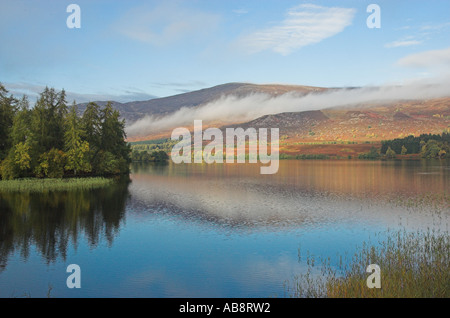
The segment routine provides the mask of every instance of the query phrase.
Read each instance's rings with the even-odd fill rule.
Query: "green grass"
[[[110,185],[115,181],[111,179],[100,177],[92,177],[88,178],[74,178],[58,179],[46,178],[42,179],[34,178],[25,179],[7,180],[0,180],[0,192],[32,192],[55,191],[64,191],[82,189],[91,189],[103,187]]]
[[[139,145],[145,145],[162,144],[168,142],[172,141],[171,140],[170,138],[161,138],[159,139],[148,140],[142,141],[130,142],[128,143],[132,146]]]
[[[340,298],[450,298],[450,236],[448,232],[427,231],[409,232],[404,231],[387,232],[387,238],[376,244],[364,243],[357,253],[353,256],[349,265],[343,266],[341,256],[339,266],[330,266],[330,259],[317,261],[314,257],[307,256],[307,271],[295,278],[294,287],[288,288],[292,297],[307,297],[314,298],[319,297]],[[381,288],[367,288],[367,279],[371,273],[366,273],[366,269],[369,264],[376,264],[380,266],[381,272]]]

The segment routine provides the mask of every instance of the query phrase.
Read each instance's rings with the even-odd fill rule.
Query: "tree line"
[[[169,159],[168,153],[170,153],[172,148],[178,142],[167,138],[162,138],[160,139],[143,141],[133,142],[130,143],[132,151],[131,157],[133,162],[167,162]]]
[[[154,151],[150,153],[150,152],[143,150],[145,151],[141,151],[134,149],[133,149],[132,153],[132,157],[131,157],[133,162],[167,162],[169,158],[169,157],[165,151],[161,150]]]
[[[394,157],[398,154],[404,155],[409,154],[420,154],[424,158],[444,158],[450,156],[450,133],[446,132],[440,134],[423,134],[416,137],[412,135],[402,138],[397,138],[392,140],[382,141],[382,144],[380,152],[390,157]]]
[[[30,108],[27,95],[18,99],[9,93],[0,82],[0,172],[2,179],[12,179],[26,177],[41,177],[60,178],[64,176],[109,175],[128,173],[131,160],[130,155],[130,148],[125,139],[125,120],[120,120],[118,111],[113,109],[112,104],[108,103],[102,109],[98,104],[90,102],[80,117],[75,100],[71,106],[67,105],[65,90],[58,92],[54,89],[46,87],[37,100],[33,108]]]

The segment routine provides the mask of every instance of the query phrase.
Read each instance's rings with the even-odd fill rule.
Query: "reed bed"
[[[91,177],[87,178],[72,178],[58,179],[46,178],[42,179],[34,178],[27,179],[5,180],[0,180],[0,192],[33,192],[56,191],[83,190],[87,190],[109,186],[114,182],[112,179],[101,177]]]
[[[400,230],[398,231],[387,231],[384,241],[373,243],[364,243],[352,257],[348,265],[343,265],[345,257],[339,256],[339,265],[332,266],[329,258],[317,260],[313,257],[307,255],[307,272],[296,277],[293,288],[288,286],[289,296],[315,298],[320,297],[337,298],[450,298],[450,236],[448,232],[442,232],[433,230],[410,232]],[[378,264],[381,270],[381,288],[368,288],[367,279],[371,273],[367,273],[366,269],[369,264]]]

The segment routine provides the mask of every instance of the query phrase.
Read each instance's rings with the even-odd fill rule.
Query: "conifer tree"
[[[12,95],[8,96],[8,92],[0,82],[0,161],[4,159],[7,155],[10,147],[12,145],[10,136],[11,130],[13,124],[13,120],[16,109],[16,101]]]
[[[78,115],[78,109],[75,100],[67,116],[65,123],[64,145],[64,149],[66,152],[66,163],[65,168],[74,172],[74,176],[79,172],[87,172],[91,171],[91,165],[88,159],[89,149],[89,143],[81,138],[84,133],[81,126],[81,121]]]

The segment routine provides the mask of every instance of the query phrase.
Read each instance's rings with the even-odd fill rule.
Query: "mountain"
[[[349,107],[336,107],[322,110],[282,113],[262,116],[253,120],[230,126],[231,127],[241,127],[245,129],[249,127],[260,128],[280,127],[280,136],[283,135],[291,141],[302,142],[340,141],[359,142],[377,142],[384,140],[428,133],[440,134],[450,128],[450,98],[438,98],[421,101],[399,101],[387,104],[368,104]]]
[[[360,154],[369,152],[373,146],[380,147],[382,140],[388,140],[405,137],[409,135],[434,134],[440,134],[445,131],[450,132],[450,97],[416,101],[398,101],[394,103],[381,105],[377,104],[371,104],[348,107],[339,107],[315,111],[310,111],[291,113],[283,113],[263,116],[251,121],[239,124],[233,127],[252,128],[264,128],[279,127],[280,141],[280,153],[287,155],[323,155],[331,157],[356,157]]]
[[[195,91],[162,98],[157,98],[145,101],[139,101],[123,103],[116,102],[112,102],[114,108],[120,112],[122,118],[125,119],[127,124],[131,124],[137,120],[149,115],[162,116],[172,113],[184,107],[190,108],[206,104],[227,95],[233,95],[237,97],[243,97],[251,94],[262,93],[268,94],[272,96],[276,96],[284,94],[288,92],[294,92],[300,94],[306,94],[312,92],[318,92],[328,90],[325,88],[305,86],[271,84],[263,85],[259,85],[247,83],[229,83]],[[81,114],[85,109],[87,103],[77,105]],[[106,101],[95,102],[102,106],[106,104]]]
[[[360,153],[366,151],[383,140],[405,137],[412,134],[417,135],[425,133],[441,133],[450,129],[450,97],[424,100],[398,100],[394,102],[376,103],[369,103],[310,111],[277,113],[276,109],[271,110],[271,114],[267,114],[249,121],[239,120],[225,123],[222,118],[208,124],[204,123],[203,128],[212,127],[218,127],[223,130],[228,127],[257,128],[279,128],[282,141],[281,152],[288,154],[308,153],[347,156],[356,156]],[[305,86],[272,84],[260,85],[245,83],[229,83],[200,90],[152,100],[124,103],[113,102],[113,107],[118,110],[128,125],[146,116],[160,117],[171,114],[183,108],[193,108],[210,103],[220,98],[232,95],[238,97],[244,97],[254,94],[262,93],[272,96],[277,96],[292,92],[297,95],[316,94],[331,90],[339,90],[343,88],[328,88]],[[128,141],[137,141],[150,140],[170,137],[173,126],[166,129],[150,134],[135,135]],[[79,110],[84,111],[85,104],[79,104]],[[102,106],[107,102],[97,102]]]
[[[256,119],[243,123],[226,126],[232,128],[242,127],[243,129],[252,128],[258,129],[263,128],[279,127],[281,135],[306,133],[313,127],[323,122],[329,122],[329,118],[319,110],[315,111],[287,112],[271,115],[265,115]]]

